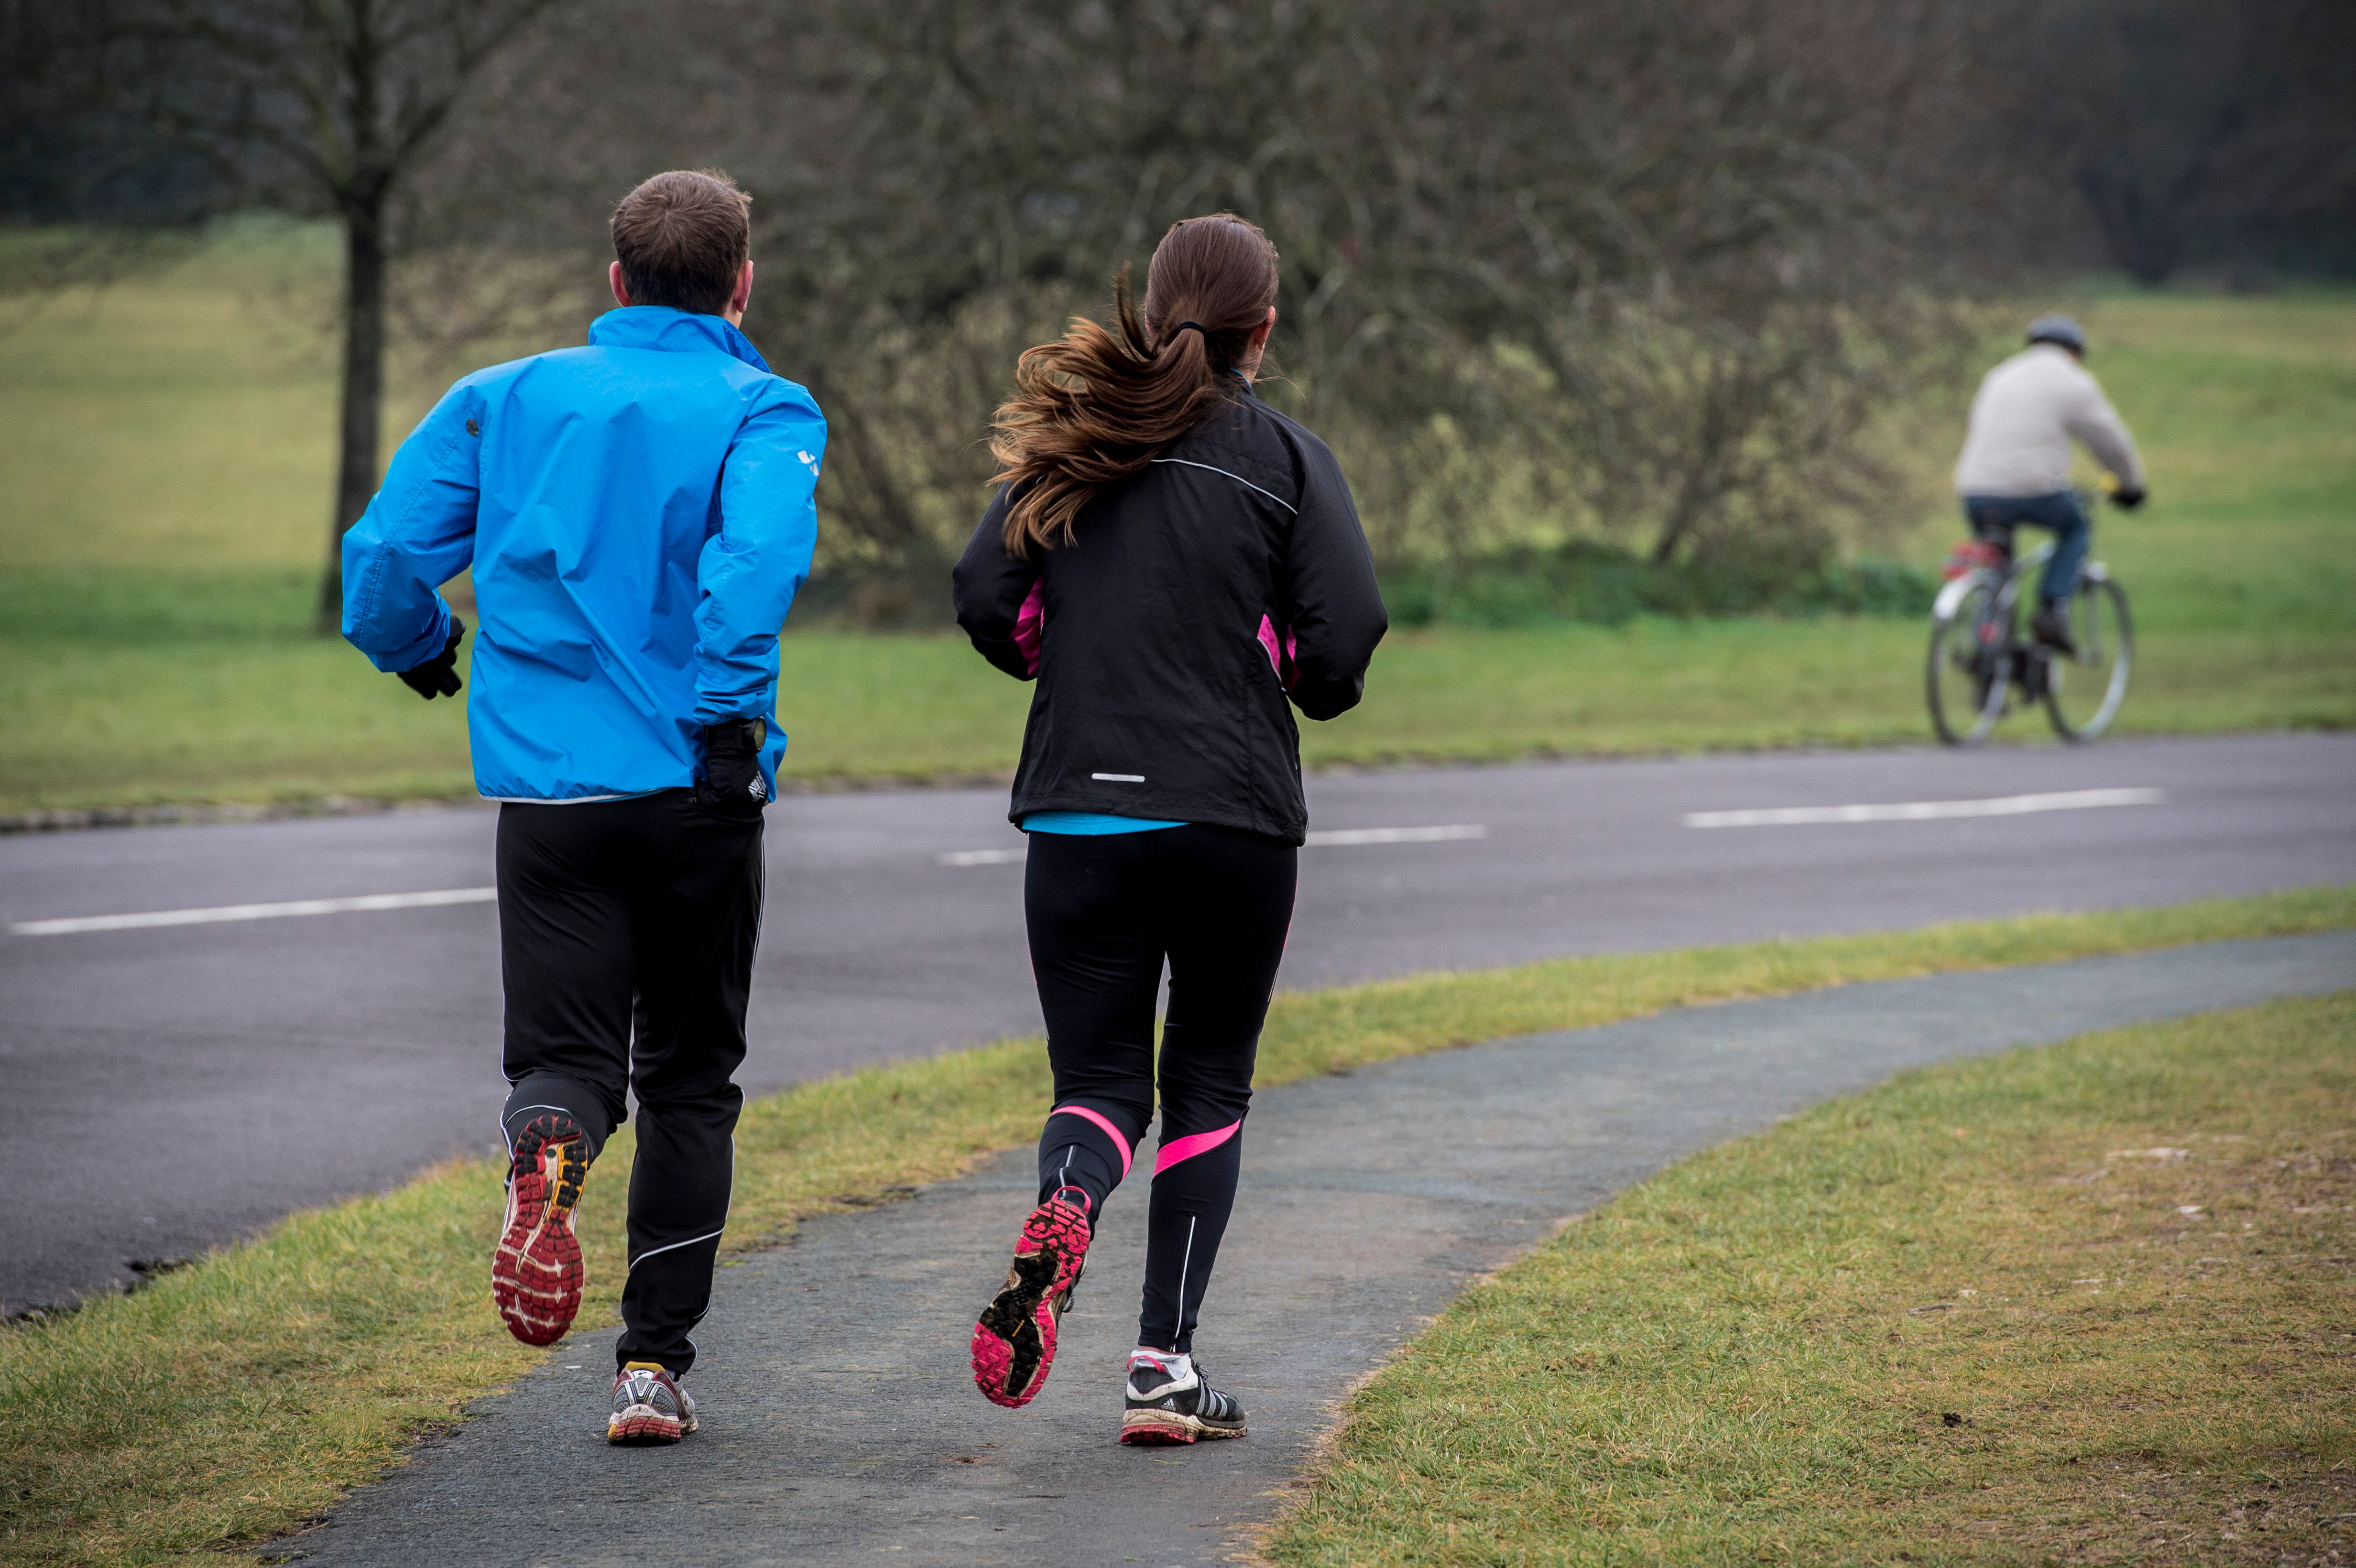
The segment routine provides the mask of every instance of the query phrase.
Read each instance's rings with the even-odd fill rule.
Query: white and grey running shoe
[[[1144,1445],[1186,1445],[1201,1440],[1241,1437],[1247,1435],[1245,1412],[1237,1399],[1210,1387],[1192,1355],[1169,1354],[1140,1349],[1132,1352],[1128,1364],[1127,1403],[1119,1442]]]
[[[608,1427],[608,1443],[622,1445],[673,1444],[698,1427],[694,1403],[669,1371],[658,1362],[628,1362],[616,1376]]]

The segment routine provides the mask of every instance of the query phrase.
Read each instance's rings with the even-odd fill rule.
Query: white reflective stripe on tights
[[[1177,1337],[1183,1336],[1183,1294],[1191,1260],[1191,1250],[1198,1220],[1198,1216],[1190,1216],[1189,1235],[1185,1249],[1182,1255],[1182,1268],[1176,1294],[1176,1313],[1173,1334]],[[1174,1338],[1171,1353],[1178,1355]]]
[[[647,1258],[672,1250],[716,1238],[723,1233],[729,1211],[733,1210],[733,1176],[735,1148],[733,1132],[730,1137],[730,1211],[723,1211],[722,1226],[713,1232],[702,1236],[653,1249],[629,1261],[625,1273],[633,1270]],[[696,1321],[701,1320],[700,1314]]]
[[[724,1221],[723,1228],[701,1236],[652,1249],[629,1262],[627,1266],[631,1271],[647,1259],[672,1250],[715,1239],[724,1232]]]

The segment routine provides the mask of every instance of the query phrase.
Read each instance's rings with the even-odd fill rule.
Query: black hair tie
[[[1184,321],[1173,329],[1166,341],[1174,341],[1175,336],[1183,331],[1191,329],[1203,334],[1207,346],[1208,330],[1200,324],[1193,321]]]

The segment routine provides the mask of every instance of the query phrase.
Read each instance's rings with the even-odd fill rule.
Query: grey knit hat
[[[2028,344],[2052,343],[2083,356],[2086,350],[2086,338],[2078,323],[2070,315],[2053,314],[2040,316],[2029,325],[2027,335]]]

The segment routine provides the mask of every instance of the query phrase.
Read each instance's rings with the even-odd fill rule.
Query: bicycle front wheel
[[[2106,578],[2085,582],[2070,602],[2069,624],[2078,652],[2069,656],[2054,652],[2048,663],[2043,699],[2053,729],[2065,741],[2083,742],[2096,739],[2109,728],[2122,705],[2128,685],[2133,652],[2132,624],[2126,595],[2117,583]]]
[[[1955,746],[1973,746],[1987,738],[2004,710],[2007,695],[2008,654],[2003,615],[1997,608],[1996,583],[1985,579],[1976,582],[1957,599],[1949,613],[1933,619],[1926,668],[1926,697],[1934,729],[1942,742]]]

